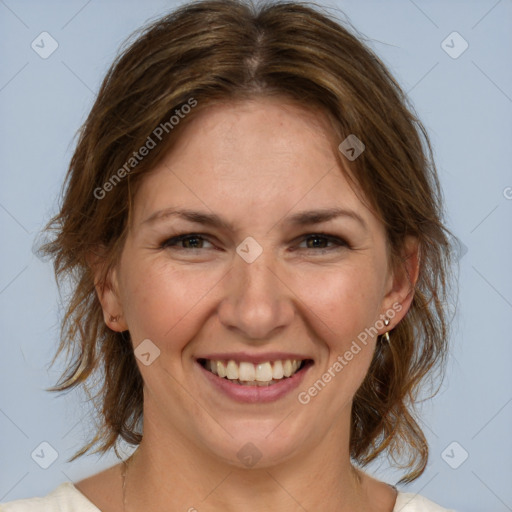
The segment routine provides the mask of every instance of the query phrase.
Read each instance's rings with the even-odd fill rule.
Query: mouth
[[[267,361],[260,362],[255,364],[249,361],[221,360],[200,358],[197,361],[204,369],[220,378],[235,384],[243,386],[266,387],[273,386],[287,380],[304,371],[313,364],[313,360],[309,359],[297,360],[299,359],[290,359]]]

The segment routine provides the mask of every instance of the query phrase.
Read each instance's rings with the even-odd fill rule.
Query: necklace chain
[[[122,482],[122,486],[123,506],[123,512],[127,511],[126,510],[126,490],[125,492],[126,484],[126,475],[128,463],[127,460],[123,460]]]

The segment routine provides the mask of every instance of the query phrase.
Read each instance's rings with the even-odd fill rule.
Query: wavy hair
[[[447,351],[448,321],[445,310],[450,273],[450,234],[444,225],[442,196],[428,136],[401,87],[359,34],[322,7],[311,3],[289,1],[254,4],[247,0],[205,0],[191,2],[150,23],[127,41],[106,75],[93,106],[80,131],[63,188],[60,210],[46,227],[52,238],[40,250],[53,258],[57,281],[70,283],[71,291],[62,325],[60,344],[51,365],[66,348],[69,360],[57,384],[48,390],[61,391],[82,385],[92,399],[100,420],[93,438],[69,460],[73,460],[95,447],[94,453],[115,449],[119,439],[136,446],[142,440],[143,383],[133,352],[129,334],[113,332],[105,325],[88,256],[102,246],[106,264],[102,282],[121,254],[135,194],[142,179],[174,144],[182,128],[202,110],[216,103],[273,96],[325,113],[339,142],[354,133],[367,147],[355,161],[349,161],[336,151],[338,158],[385,226],[392,264],[399,265],[405,238],[411,234],[419,240],[421,262],[412,305],[403,320],[390,333],[391,343],[378,343],[367,376],[353,399],[350,450],[352,460],[363,466],[385,452],[406,472],[401,482],[412,481],[424,472],[428,457],[428,445],[413,409],[427,376],[441,376]],[[160,143],[139,161],[130,161],[159,126],[167,126]],[[191,104],[191,97],[197,104],[177,125],[168,121]],[[95,375],[97,388],[93,397],[89,384]]]

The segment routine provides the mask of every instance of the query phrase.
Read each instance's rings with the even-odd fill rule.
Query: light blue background
[[[451,1],[352,1],[331,2],[345,12],[357,29],[371,40],[371,44],[406,89],[432,138],[446,200],[449,226],[464,244],[460,261],[460,302],[452,337],[452,350],[446,380],[439,395],[423,408],[426,433],[431,446],[431,461],[423,476],[404,490],[423,494],[445,506],[468,512],[512,511],[512,373],[510,369],[512,358],[512,235],[512,143],[512,4],[511,0]],[[86,439],[88,410],[75,391],[61,396],[43,391],[57,381],[60,365],[47,369],[57,345],[61,310],[50,264],[40,261],[32,252],[35,235],[57,207],[57,197],[74,145],[73,136],[86,117],[102,79],[124,38],[147,21],[168,11],[176,4],[171,1],[0,1],[0,224],[1,228],[0,303],[0,502],[47,493],[65,480],[76,481],[118,462],[116,456],[86,456],[73,463],[65,462]],[[31,49],[31,42],[43,31],[47,31],[60,43],[56,52],[44,61]],[[47,470],[42,469],[31,459],[31,453],[44,440],[58,450],[59,458]],[[454,60],[441,48],[441,42],[455,30],[470,44],[468,50]],[[440,455],[451,442],[457,441],[470,456],[458,469],[452,469]],[[377,474],[394,484],[398,477],[382,462]],[[456,460],[462,453],[458,447],[451,455]]]

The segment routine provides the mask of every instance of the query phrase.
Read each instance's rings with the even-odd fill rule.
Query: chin
[[[304,428],[300,428],[297,422],[289,422],[280,420],[261,419],[257,420],[249,420],[245,419],[234,424],[222,424],[229,433],[224,432],[222,438],[215,439],[211,438],[212,429],[208,431],[209,437],[205,443],[214,458],[218,459],[227,464],[242,469],[261,469],[276,466],[286,462],[297,456],[300,448],[305,449],[304,445],[309,436]]]

